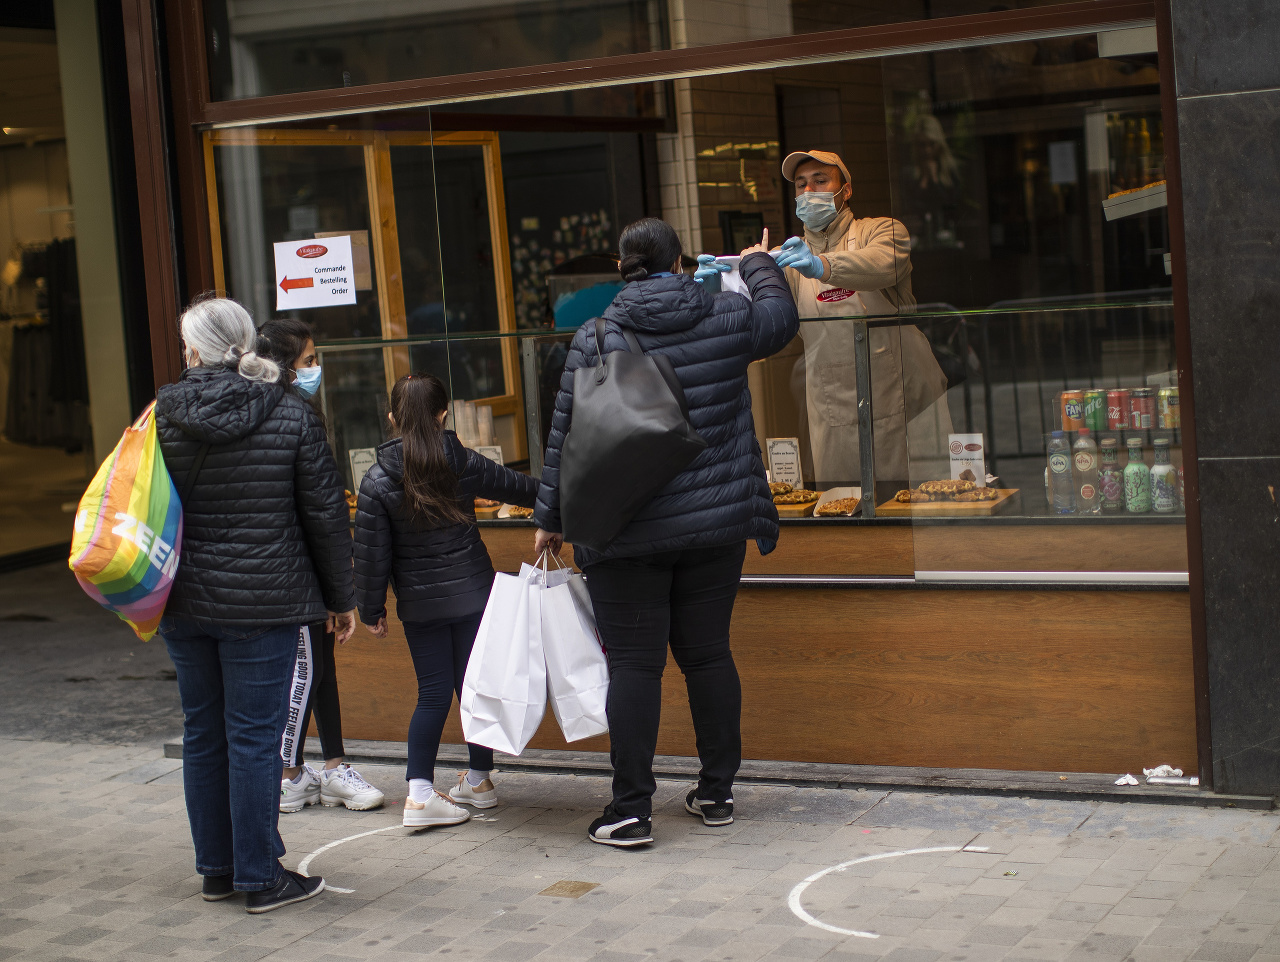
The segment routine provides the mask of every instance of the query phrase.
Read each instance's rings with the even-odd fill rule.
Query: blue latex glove
[[[697,256],[698,267],[694,275],[695,282],[704,283],[708,277],[716,277],[721,273],[725,273],[731,270],[730,265],[716,261],[715,255],[701,254]]]
[[[797,270],[802,276],[812,279],[821,279],[825,270],[823,262],[819,256],[811,252],[801,237],[796,236],[789,239],[783,244],[777,262],[780,267],[791,267]]]

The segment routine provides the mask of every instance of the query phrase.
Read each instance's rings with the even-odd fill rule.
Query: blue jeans
[[[283,764],[280,752],[299,629],[297,625],[251,628],[211,625],[166,616],[159,627],[176,670],[184,718],[183,773],[186,804],[195,849],[197,870],[202,876],[234,876],[235,890],[256,891],[271,888],[278,878],[285,848],[278,832],[278,806]]]

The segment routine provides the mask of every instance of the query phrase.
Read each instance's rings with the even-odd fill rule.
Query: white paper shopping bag
[[[464,678],[460,709],[463,730],[466,741],[518,756],[535,733],[545,713],[547,696],[546,668],[542,646],[540,621],[531,596],[535,583],[541,582],[541,571],[530,566],[518,576],[497,573]]]
[[[607,659],[599,640],[593,612],[583,576],[566,567],[547,573],[547,587],[532,592],[539,614],[551,706],[566,740],[571,742],[608,732],[606,709],[609,680]]]

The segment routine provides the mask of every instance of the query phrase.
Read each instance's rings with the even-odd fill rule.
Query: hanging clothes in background
[[[36,317],[13,322],[7,406],[3,431],[7,439],[16,443],[63,448],[70,453],[82,450],[89,438],[87,370],[83,334],[74,239],[64,239],[22,251],[23,278],[44,280]]]

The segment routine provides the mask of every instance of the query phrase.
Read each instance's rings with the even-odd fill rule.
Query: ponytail
[[[391,413],[402,441],[404,474],[405,507],[411,521],[417,524],[441,526],[469,522],[470,516],[459,503],[457,478],[445,453],[443,430],[438,417],[448,408],[449,398],[443,382],[433,375],[408,375],[397,380],[391,392]]]

